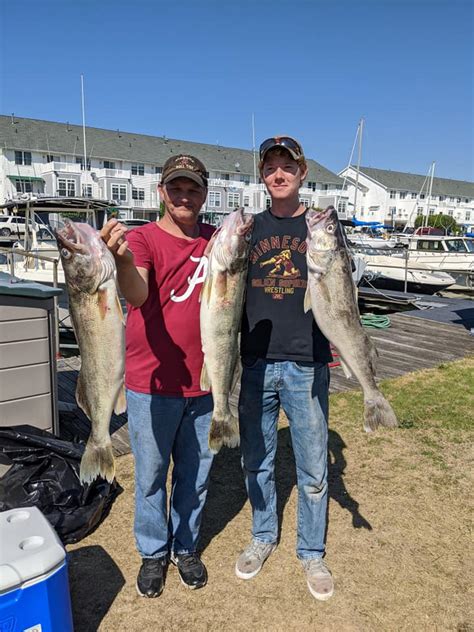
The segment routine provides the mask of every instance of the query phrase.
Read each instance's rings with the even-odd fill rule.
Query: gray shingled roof
[[[411,192],[419,192],[425,180],[426,176],[360,166],[359,170],[364,174],[380,183],[389,189]],[[474,199],[474,182],[463,181],[434,177],[433,181],[432,194],[456,197],[462,197]],[[429,180],[425,185],[424,192],[428,193]],[[351,167],[358,169],[354,165]]]
[[[96,158],[114,160],[123,160],[160,166],[173,154],[188,153],[200,158],[209,171],[236,172],[235,164],[239,163],[239,171],[244,174],[253,175],[254,169],[253,155],[251,150],[232,148],[125,132],[86,127],[86,137],[87,155]],[[0,115],[0,148],[37,151],[47,154],[63,154],[83,156],[83,128],[77,125]],[[309,170],[307,180],[317,182],[342,184],[342,179],[334,173],[309,158],[308,165]]]

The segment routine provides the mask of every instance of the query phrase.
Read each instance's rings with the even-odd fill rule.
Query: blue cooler
[[[56,533],[44,516],[36,507],[23,508],[0,512],[0,632],[72,632],[73,628],[65,551]]]

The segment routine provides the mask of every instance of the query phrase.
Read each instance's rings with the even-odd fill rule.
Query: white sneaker
[[[308,588],[311,594],[318,600],[324,601],[329,599],[333,595],[334,589],[334,584],[332,575],[324,560],[320,558],[315,559],[301,560],[304,571],[305,570]]]
[[[251,544],[245,549],[239,557],[236,563],[235,570],[236,575],[241,579],[247,580],[252,578],[258,574],[266,560],[276,548],[276,544],[264,543],[256,540],[252,540]]]

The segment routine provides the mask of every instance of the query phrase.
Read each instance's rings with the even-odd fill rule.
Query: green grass
[[[474,356],[462,360],[442,365],[435,369],[413,372],[399,378],[383,381],[380,386],[383,392],[392,405],[398,417],[401,429],[408,431],[425,428],[436,428],[451,432],[467,431],[474,427]],[[331,418],[344,422],[360,422],[363,405],[363,398],[361,392],[348,392],[331,395]]]

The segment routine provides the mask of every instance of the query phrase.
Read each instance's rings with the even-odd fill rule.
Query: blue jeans
[[[135,513],[134,532],[138,551],[143,558],[159,558],[173,551],[178,554],[196,551],[202,513],[206,497],[213,455],[208,446],[208,436],[213,405],[211,395],[187,398],[145,394],[127,390],[128,424],[132,450],[135,458]],[[166,483],[171,455],[173,459],[171,491],[168,515]]]
[[[300,559],[320,558],[324,555],[328,497],[327,478],[329,369],[326,364],[305,362],[257,360],[251,364],[244,359],[239,406],[242,461],[247,490],[252,509],[253,518],[252,535],[254,539],[266,543],[276,543],[278,536],[278,523],[275,478],[274,472],[277,443],[277,428],[280,405],[288,418],[296,465],[298,493],[297,554]]]

